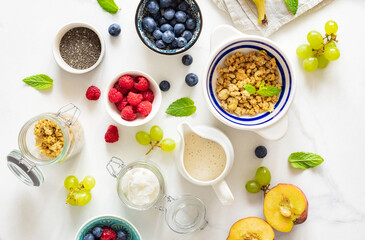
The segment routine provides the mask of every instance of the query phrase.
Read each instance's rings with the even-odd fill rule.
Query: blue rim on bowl
[[[97,226],[104,227],[110,227],[116,231],[120,231],[122,230],[128,232],[129,235],[128,240],[142,240],[142,238],[140,234],[136,228],[135,229],[134,225],[127,220],[123,218],[117,216],[111,215],[104,215],[100,216],[94,217],[86,221],[80,228],[75,238],[75,240],[83,240],[86,234],[91,232],[93,228]]]
[[[141,0],[137,8],[135,18],[135,24],[136,30],[140,39],[146,46],[155,52],[166,55],[173,55],[185,52],[193,46],[197,41],[200,35],[202,29],[203,21],[201,11],[196,1],[194,0],[183,0],[190,5],[193,12],[193,17],[196,21],[196,27],[194,31],[192,39],[187,43],[187,45],[182,48],[174,49],[163,49],[157,48],[153,40],[151,40],[152,36],[148,36],[143,29],[142,24],[142,19],[146,14],[146,5],[149,0]]]
[[[230,126],[241,129],[257,129],[266,127],[277,121],[283,116],[285,115],[293,99],[295,91],[295,86],[293,80],[293,71],[291,66],[283,52],[272,42],[270,40],[259,37],[250,36],[249,39],[244,39],[248,37],[242,37],[240,38],[225,44],[216,51],[209,63],[206,79],[205,87],[203,90],[205,94],[212,112],[218,119]],[[279,80],[282,84],[282,91],[272,113],[266,112],[252,117],[245,115],[240,117],[234,114],[229,113],[222,108],[218,99],[215,93],[217,75],[216,70],[218,66],[221,66],[226,57],[238,51],[244,51],[245,54],[255,50],[266,50],[269,56],[275,58],[278,66],[280,78]]]

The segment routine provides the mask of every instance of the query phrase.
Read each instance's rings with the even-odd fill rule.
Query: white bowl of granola
[[[293,100],[295,93],[295,85],[293,68],[287,57],[280,47],[270,40],[262,37],[244,34],[232,27],[227,25],[223,25],[216,28],[211,37],[211,54],[206,68],[204,73],[203,90],[203,94],[209,109],[216,118],[225,124],[237,129],[253,131],[265,138],[271,140],[279,139],[285,135],[287,129],[288,121],[286,114]]]

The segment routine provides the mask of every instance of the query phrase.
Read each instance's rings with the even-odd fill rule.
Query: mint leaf
[[[295,152],[290,155],[288,159],[291,166],[294,168],[304,169],[313,168],[321,164],[324,160],[323,158],[316,154],[307,152]]]
[[[38,89],[46,89],[52,87],[53,83],[53,80],[48,76],[44,74],[38,74],[40,75],[36,75],[25,78],[23,81],[24,82],[30,86],[35,88]]]
[[[115,0],[97,0],[99,4],[103,9],[104,10],[112,14],[116,14],[120,9],[116,4],[114,1]]]
[[[244,89],[251,95],[256,93],[256,88],[252,85],[248,84],[244,86]]]
[[[298,0],[284,0],[287,5],[294,15],[296,14],[298,7]]]
[[[280,93],[281,91],[282,90],[278,88],[273,86],[262,86],[262,87],[260,86],[259,90],[257,91],[257,95],[258,94],[265,97],[269,97],[274,96]]]
[[[177,117],[183,117],[192,115],[196,110],[196,106],[194,105],[194,101],[187,97],[185,97],[177,100],[171,104],[170,105],[166,111],[167,114]]]

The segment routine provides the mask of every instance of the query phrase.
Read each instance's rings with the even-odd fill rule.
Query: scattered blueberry
[[[187,16],[185,12],[183,11],[177,11],[175,14],[175,18],[177,22],[183,23],[187,20]]]
[[[92,233],[95,237],[100,238],[102,234],[103,230],[101,227],[95,227],[94,229],[93,227]]]
[[[152,0],[148,2],[147,7],[147,11],[152,14],[157,14],[159,11],[159,7],[158,3],[154,0]]]
[[[164,24],[169,22],[163,17],[162,17],[158,19],[157,22],[160,27]]]
[[[162,91],[166,92],[167,91],[170,89],[170,83],[168,81],[164,80],[160,82],[159,86],[161,90]]]
[[[110,35],[115,37],[119,35],[121,31],[121,29],[120,25],[119,25],[115,23],[111,25],[110,25],[108,29],[108,31]]]
[[[171,44],[170,43],[170,47],[173,49],[176,49],[178,46],[177,42],[177,38],[175,38]]]
[[[184,24],[180,23],[178,23],[174,26],[174,30],[175,36],[179,36],[184,32],[185,28]]]
[[[93,234],[89,233],[88,234],[84,236],[83,240],[95,240],[95,236]]]
[[[166,47],[165,42],[164,44],[163,40],[157,40],[156,43],[155,43],[158,48],[163,49]]]
[[[190,18],[186,20],[185,25],[186,25],[186,29],[191,30],[195,29],[196,25],[196,23],[194,19],[192,18]]]
[[[154,19],[150,17],[145,17],[144,19],[143,17],[142,24],[144,29],[150,33],[151,33],[155,30],[156,26],[156,23]]]
[[[182,47],[186,46],[187,42],[185,38],[181,37],[177,38],[177,44],[179,48],[184,48]]]
[[[197,75],[193,73],[190,73],[186,75],[185,80],[186,84],[191,87],[195,86],[198,82],[199,80]]]
[[[153,33],[153,37],[157,40],[158,40],[162,39],[162,35],[163,33],[159,30],[161,29],[156,29]]]
[[[117,232],[117,236],[116,240],[127,240],[128,238],[128,233],[127,233],[123,231],[119,231]]]
[[[177,22],[175,18],[174,18],[168,23],[171,23],[169,24],[173,26],[176,25]]]
[[[185,30],[182,34],[181,36],[185,38],[187,41],[188,42],[191,40],[193,35],[192,35],[191,31]]]
[[[162,36],[162,40],[166,43],[168,44],[169,43],[173,42],[173,41],[175,38],[175,36],[173,32],[169,30],[167,31],[165,31]]]
[[[189,7],[189,5],[184,1],[182,2],[178,5],[178,9],[182,11],[187,11]]]
[[[161,32],[172,31],[175,29],[169,24],[166,23],[164,24],[160,27]]]
[[[267,150],[266,147],[265,147],[261,145],[261,146],[256,147],[255,152],[256,157],[260,158],[264,158],[267,154]]]
[[[160,0],[160,7],[162,8],[166,8],[170,6],[173,0]]]
[[[171,8],[167,9],[166,9],[164,13],[164,15],[165,19],[170,20],[172,20],[174,18],[175,14],[175,10]]]
[[[188,55],[184,55],[182,58],[182,63],[186,66],[188,66],[192,64],[193,60],[192,56],[187,54]]]

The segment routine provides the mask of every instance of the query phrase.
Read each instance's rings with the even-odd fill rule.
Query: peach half
[[[278,184],[267,193],[264,200],[263,209],[266,220],[272,227],[278,231],[283,232],[290,232],[295,224],[299,224],[303,223],[307,219],[308,209],[308,203],[307,199],[305,195],[299,188],[294,185],[290,184]]]
[[[273,240],[275,236],[274,232],[272,228],[267,222],[262,219],[255,217],[249,217],[240,220],[233,224],[230,230],[227,240]]]

